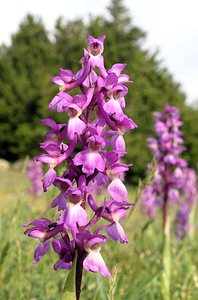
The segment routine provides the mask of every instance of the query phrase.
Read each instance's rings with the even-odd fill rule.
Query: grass
[[[44,217],[53,218],[56,213],[54,209],[50,209],[50,202],[57,193],[56,189],[51,189],[49,193],[45,193],[40,197],[36,199],[31,198],[27,191],[28,187],[28,183],[25,177],[20,170],[12,169],[1,174],[0,189],[0,206],[1,210],[0,223],[0,235],[1,239],[0,248],[0,279],[1,283],[0,296],[0,300],[50,300],[61,299],[61,295],[66,277],[66,272],[62,270],[54,271],[53,266],[57,259],[56,255],[51,251],[36,265],[32,264],[34,248],[38,242],[23,235],[23,230],[20,226],[24,223],[35,218]],[[123,224],[129,240],[128,244],[121,245],[110,240],[107,243],[102,249],[102,254],[108,267],[112,272],[112,278],[103,278],[98,274],[84,272],[81,300],[86,300],[141,300],[158,300],[162,299],[160,291],[161,265],[161,246],[162,248],[160,214],[154,223],[149,222],[146,216],[142,214],[139,201],[134,210],[128,214],[128,218],[124,220]],[[198,241],[198,235],[196,231],[192,238],[186,237],[182,243],[177,240],[172,231],[171,240],[172,271],[171,288],[171,299],[195,300],[198,299],[198,257],[197,253]],[[136,197],[136,191],[129,186],[130,198],[132,202]]]

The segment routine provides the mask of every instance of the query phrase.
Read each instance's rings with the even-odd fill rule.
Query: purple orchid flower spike
[[[142,204],[144,208],[150,219],[154,219],[156,212],[157,207],[160,205],[161,201],[157,199],[154,187],[153,186],[149,186],[145,188],[142,197]]]
[[[176,234],[181,240],[187,231],[188,231],[189,215],[193,205],[197,199],[196,176],[194,171],[188,168],[186,161],[180,157],[181,153],[186,149],[183,145],[184,141],[182,137],[182,132],[179,128],[183,125],[180,120],[179,111],[176,107],[166,104],[162,113],[158,112],[154,112],[155,120],[154,125],[156,133],[156,137],[148,139],[148,147],[153,151],[156,162],[155,169],[152,182],[143,190],[142,197],[142,204],[149,217],[153,219],[156,213],[157,207],[161,207],[164,212],[164,219],[166,219],[165,210],[167,211],[166,206],[177,205],[178,207],[178,211],[176,219]],[[193,197],[189,196],[188,191],[193,191]],[[189,174],[195,174],[192,176]]]
[[[26,173],[31,183],[31,185],[29,189],[29,193],[34,196],[38,196],[41,195],[42,191],[42,178],[43,174],[42,163],[40,162],[36,162],[35,160],[31,160],[28,162],[27,171]]]
[[[45,139],[39,146],[44,152],[35,159],[48,165],[48,169],[43,178],[43,188],[45,193],[51,185],[57,188],[58,192],[52,202],[52,208],[56,208],[59,212],[56,221],[52,222],[46,218],[35,220],[25,224],[24,227],[29,227],[24,233],[30,237],[37,238],[40,242],[35,251],[34,260],[35,264],[46,254],[50,247],[50,240],[52,240],[52,249],[59,258],[54,265],[54,270],[61,269],[70,270],[74,266],[73,262],[76,256],[76,299],[79,300],[81,288],[81,281],[83,269],[93,272],[98,272],[105,277],[111,275],[105,263],[101,253],[108,237],[123,244],[128,242],[127,238],[121,223],[132,203],[128,202],[128,193],[124,181],[125,174],[131,165],[124,164],[122,160],[126,153],[124,137],[125,132],[135,129],[137,125],[124,113],[125,99],[129,88],[124,85],[131,82],[128,75],[122,73],[126,65],[119,63],[112,66],[108,71],[105,67],[103,54],[105,37],[104,35],[97,38],[88,35],[88,48],[84,49],[83,56],[80,60],[81,67],[77,73],[61,68],[58,76],[53,77],[52,82],[58,86],[59,90],[49,104],[49,109],[51,113],[55,110],[62,115],[67,114],[68,122],[60,125],[50,118],[40,121],[50,129],[45,135]],[[101,194],[105,191],[108,195],[108,202],[105,198],[103,202],[98,205],[97,194]],[[60,172],[59,167],[66,168]],[[100,233],[103,229],[104,235]]]
[[[177,236],[180,240],[184,238],[184,237],[187,231],[191,234],[191,230],[192,224],[190,224],[190,215],[191,211],[193,211],[194,206],[197,200],[198,194],[196,182],[197,182],[196,174],[194,170],[189,168],[185,168],[182,175],[182,185],[180,185],[180,189],[182,190],[183,196],[183,197],[178,200],[179,206],[176,218],[176,226],[175,231]]]
[[[180,120],[179,110],[177,108],[166,104],[162,113],[158,112],[154,113],[155,120],[154,125],[156,136],[153,138],[149,138],[148,143],[149,148],[154,152],[155,163],[153,163],[152,177],[142,192],[142,203],[144,209],[152,220],[155,216],[158,207],[161,208],[162,214],[162,233],[163,237],[162,254],[162,264],[163,268],[161,286],[163,297],[169,299],[170,297],[171,260],[171,247],[170,238],[171,234],[170,211],[171,207],[176,204],[178,208],[175,225],[176,234],[179,239],[183,239],[185,234],[189,228],[189,214],[193,206],[187,204],[189,200],[185,195],[184,190],[187,184],[187,181],[184,175],[188,169],[186,161],[179,157],[185,148],[183,146],[184,141],[181,137],[182,133],[180,129],[182,123]],[[192,181],[191,183],[194,189],[196,189],[196,182]]]

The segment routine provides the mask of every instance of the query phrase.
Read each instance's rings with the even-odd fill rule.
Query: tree
[[[54,69],[53,46],[41,20],[28,15],[20,27],[18,32],[12,36],[11,47],[5,47],[3,52],[0,57],[0,71],[1,75],[0,86],[0,114],[1,132],[0,137],[1,149],[0,155],[9,159],[13,160],[26,154],[30,154],[39,147],[35,147],[42,135],[42,126],[40,126],[40,118],[46,116],[49,98],[53,93],[54,88],[50,82]]]

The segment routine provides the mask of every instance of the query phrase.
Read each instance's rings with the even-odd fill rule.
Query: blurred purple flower
[[[169,206],[175,204],[178,206],[178,211],[176,219],[176,234],[181,240],[188,229],[189,218],[189,214],[192,209],[193,205],[197,199],[196,174],[192,169],[188,168],[186,161],[180,157],[181,153],[186,149],[183,145],[184,141],[182,137],[182,132],[180,128],[183,124],[180,120],[179,110],[176,107],[166,104],[162,113],[158,112],[154,112],[155,120],[154,125],[156,134],[156,138],[148,138],[148,146],[153,152],[156,163],[152,182],[143,190],[142,197],[142,203],[145,210],[151,219],[154,219],[157,207],[161,206],[161,208],[166,201]]]
[[[35,160],[31,160],[28,162],[27,171],[27,177],[29,178],[31,185],[29,189],[30,194],[37,196],[39,196],[42,192],[42,178],[43,174],[42,163],[40,162],[36,162]]]

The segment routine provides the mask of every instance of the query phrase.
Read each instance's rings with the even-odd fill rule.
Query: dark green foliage
[[[14,159],[29,153],[32,154],[37,151],[37,144],[44,131],[40,123],[40,119],[48,115],[47,106],[50,97],[55,91],[54,87],[50,83],[52,75],[54,71],[54,63],[53,46],[49,39],[45,28],[41,21],[33,18],[32,16],[28,15],[24,22],[20,26],[19,30],[16,34],[12,36],[12,42],[11,46],[5,48],[0,58],[0,112],[1,132],[0,136],[1,148],[1,156],[11,159]]]
[[[139,128],[126,136],[128,153],[127,162],[134,162],[134,166],[131,172],[133,180],[144,175],[146,164],[151,158],[151,154],[147,147],[146,138],[153,135],[153,122],[152,111],[161,110],[166,101],[181,109],[184,122],[184,133],[186,141],[187,151],[185,155],[192,166],[196,167],[197,161],[196,153],[197,149],[198,124],[196,120],[198,116],[198,109],[185,106],[185,96],[180,90],[180,86],[174,80],[158,59],[157,53],[151,54],[141,46],[147,35],[139,28],[135,26],[121,0],[113,0],[108,8],[109,14],[107,18],[101,16],[91,17],[86,25],[82,20],[65,21],[61,18],[57,20],[54,33],[49,36],[41,20],[28,15],[21,25],[17,33],[12,36],[11,46],[1,46],[0,51],[0,124],[1,128],[0,137],[0,156],[12,160],[22,157],[27,154],[32,155],[39,152],[38,142],[42,140],[42,136],[46,128],[40,125],[39,119],[52,116],[59,120],[59,115],[48,111],[47,106],[58,90],[51,82],[51,77],[57,74],[60,67],[69,68],[76,72],[79,67],[78,62],[82,55],[82,47],[86,46],[86,36],[90,34],[97,37],[103,34],[107,36],[104,55],[107,69],[116,62],[127,63],[126,71],[134,82],[129,88],[127,99],[126,113],[137,123]]]
[[[86,37],[87,33],[86,32],[86,28],[82,20],[78,19],[73,21],[64,22],[62,18],[59,18],[56,23],[55,28],[55,42],[54,46],[56,51],[56,58],[58,63],[60,67],[68,69],[72,69],[74,73],[79,70],[79,66],[78,62],[82,55],[82,51],[83,47],[86,47],[87,42]]]

